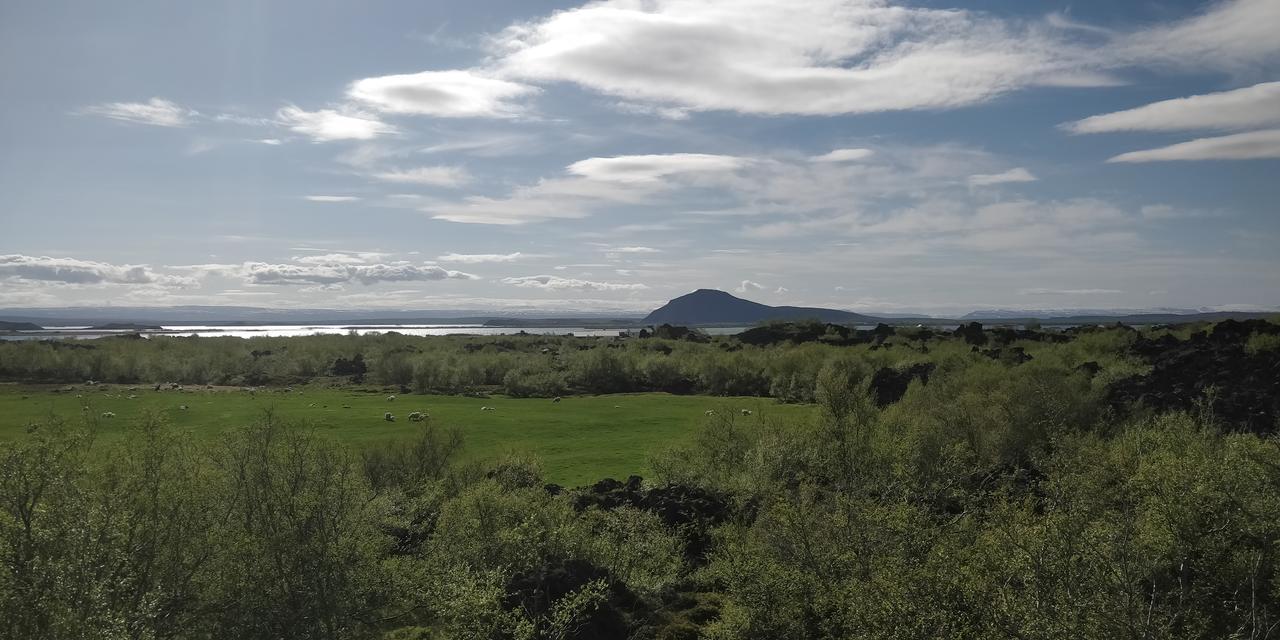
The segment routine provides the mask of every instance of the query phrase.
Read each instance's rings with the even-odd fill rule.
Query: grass
[[[99,439],[119,438],[147,410],[161,411],[176,428],[189,430],[194,438],[213,438],[227,430],[250,424],[272,409],[279,418],[313,424],[316,432],[359,447],[410,436],[417,426],[406,419],[411,411],[426,411],[436,425],[459,428],[464,434],[464,459],[491,459],[509,451],[532,453],[541,460],[547,481],[572,486],[587,484],[605,477],[622,478],[630,474],[647,475],[649,454],[685,440],[706,420],[705,411],[753,411],[752,420],[768,417],[803,418],[811,414],[812,406],[782,405],[765,398],[731,398],[653,393],[566,397],[557,404],[548,399],[482,398],[409,394],[388,402],[387,393],[350,389],[261,390],[254,394],[234,389],[195,389],[155,391],[148,385],[131,392],[125,385],[76,385],[72,391],[59,391],[63,386],[0,385],[0,440],[24,437],[28,425],[46,422],[54,415],[73,422],[84,416],[98,416]],[[395,423],[382,419],[387,410],[396,415]],[[99,417],[105,412],[114,412],[114,418]],[[494,411],[481,411],[482,406],[494,407]]]

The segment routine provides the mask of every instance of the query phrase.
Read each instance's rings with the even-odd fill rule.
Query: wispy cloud
[[[539,92],[536,87],[482,75],[472,70],[444,70],[366,78],[355,82],[347,90],[347,97],[383,112],[441,117],[474,117],[503,118],[518,115],[523,110],[514,100]]]
[[[1018,167],[1004,172],[992,174],[979,174],[973,175],[968,178],[968,183],[972,186],[987,186],[1010,183],[1020,183],[1033,182],[1039,179],[1024,168]]]
[[[343,113],[330,109],[307,111],[291,105],[280,109],[276,114],[279,122],[293,131],[310,137],[314,142],[327,142],[339,140],[369,140],[397,132],[394,127],[379,120],[374,116],[358,112],[350,114]]]
[[[313,202],[332,203],[351,202],[360,200],[360,198],[355,196],[321,195],[308,195],[303,198]]]
[[[447,263],[471,264],[492,263],[511,263],[523,260],[548,257],[540,254],[528,254],[520,252],[515,252],[507,254],[467,254],[451,253],[438,256],[437,260]]]
[[[1280,158],[1280,128],[1214,137],[1203,138],[1159,148],[1125,153],[1111,158],[1106,162],[1115,163],[1132,163],[1204,160],[1243,160]]]
[[[650,288],[643,284],[631,284],[593,281],[546,275],[537,275],[535,276],[509,277],[501,279],[502,283],[520,287],[550,290],[603,291],[636,291]]]
[[[464,185],[472,181],[472,176],[464,167],[452,166],[429,166],[406,169],[394,169],[370,174],[373,178],[379,181],[406,184],[415,184],[445,187],[456,187]]]
[[[1267,82],[1248,87],[1227,91],[1161,101],[1132,109],[1094,116],[1062,126],[1073,133],[1096,133],[1126,131],[1168,131],[1210,129],[1245,129],[1280,124],[1280,82]]]
[[[191,124],[198,112],[181,106],[171,101],[160,98],[153,98],[144,103],[130,102],[113,102],[85,107],[80,113],[105,117],[116,120],[140,124],[165,127],[185,127]]]
[[[863,148],[845,148],[843,149],[836,149],[822,155],[812,156],[808,159],[813,162],[849,162],[862,160],[874,155],[874,150]]]
[[[723,155],[681,153],[655,155],[641,155],[591,158],[573,163],[566,168],[569,173],[596,180],[627,182],[652,182],[668,176],[734,171],[746,162],[743,158]]]

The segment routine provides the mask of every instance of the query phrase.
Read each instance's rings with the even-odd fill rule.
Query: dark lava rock
[[[608,571],[584,560],[575,558],[554,560],[517,574],[508,582],[503,605],[506,610],[520,610],[536,616],[550,612],[557,600],[580,589],[592,581],[603,580],[609,584],[605,602],[587,613],[582,621],[574,627],[566,637],[581,640],[627,638],[630,625],[625,612],[636,607],[637,599],[621,581],[612,579]]]
[[[883,407],[899,401],[906,392],[911,381],[918,378],[923,383],[927,384],[929,377],[936,367],[935,363],[918,363],[904,370],[885,367],[874,373],[871,383],[871,389],[875,395],[877,405]]]
[[[986,344],[988,339],[983,330],[982,324],[977,322],[972,322],[958,326],[953,332],[953,335],[964,339],[966,343],[977,346],[981,346]]]
[[[643,490],[641,477],[631,475],[625,483],[609,477],[581,491],[574,498],[574,508],[579,511],[592,507],[608,510],[626,506],[651,512],[657,515],[665,525],[681,532],[686,542],[686,556],[692,561],[700,561],[710,545],[710,529],[728,519],[731,514],[730,505],[726,497],[697,487],[678,485],[670,485]]]
[[[1211,399],[1213,412],[1224,428],[1261,434],[1275,433],[1280,415],[1280,351],[1269,350],[1250,355],[1243,348],[1250,335],[1257,333],[1272,335],[1280,333],[1280,326],[1261,320],[1237,321],[1227,319],[1208,332],[1197,332],[1184,342],[1166,334],[1156,339],[1138,338],[1132,346],[1132,352],[1153,364],[1149,375],[1132,377],[1114,382],[1108,392],[1109,402],[1121,410],[1134,403],[1159,410],[1192,410],[1201,402]]]
[[[1022,364],[1033,359],[1032,355],[1025,353],[1024,347],[1000,347],[1002,348],[989,349],[981,351],[982,354],[992,359],[1014,366]]]

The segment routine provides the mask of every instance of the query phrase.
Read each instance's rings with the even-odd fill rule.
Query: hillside
[[[826,322],[853,324],[875,324],[881,319],[851,312],[831,309],[784,306],[771,306],[739,298],[723,291],[707,289],[699,290],[676,298],[647,315],[643,321],[648,324],[708,325],[717,324],[752,324],[769,320],[817,319]]]
[[[37,331],[44,328],[37,324],[28,322],[20,322],[0,321],[0,331]]]

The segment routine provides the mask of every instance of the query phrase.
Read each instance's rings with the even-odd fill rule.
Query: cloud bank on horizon
[[[0,26],[0,69],[23,94],[0,105],[0,216],[0,307],[112,304],[240,304],[287,307],[646,309],[699,287],[730,289],[771,304],[820,305],[881,312],[957,313],[977,308],[1275,307],[1280,304],[1280,187],[1274,179],[1280,158],[1280,1],[1244,0],[1144,4],[1012,2],[919,6],[882,0],[602,0],[535,12],[525,3],[501,1],[485,8],[390,1],[319,9],[294,0],[262,6],[239,0],[155,7],[56,6],[23,0]],[[99,52],[63,46],[89,38]]]

